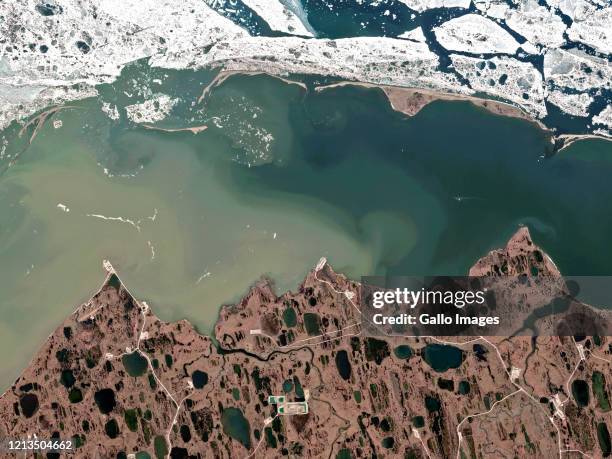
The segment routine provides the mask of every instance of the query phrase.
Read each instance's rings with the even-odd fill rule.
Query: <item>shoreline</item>
[[[467,101],[496,115],[512,117],[526,120],[535,124],[544,131],[552,132],[549,128],[540,121],[534,118],[518,107],[509,103],[465,94],[451,93],[422,88],[404,87],[354,81],[342,81],[337,83],[315,87],[315,91],[319,92],[336,87],[351,86],[358,86],[370,88],[378,88],[383,91],[394,110],[411,117],[416,115],[429,104],[438,100],[453,101]]]
[[[605,136],[596,134],[562,134],[554,136],[555,146],[555,153],[558,153],[568,148],[573,144],[579,141],[584,140],[601,140],[605,141],[612,142],[612,137]]]
[[[464,94],[446,92],[423,88],[405,87],[357,81],[344,80],[329,84],[314,86],[314,92],[321,92],[330,89],[347,86],[352,86],[381,89],[389,101],[392,109],[411,117],[416,115],[425,107],[436,100],[453,101],[467,101],[496,115],[512,117],[526,120],[535,124],[541,129],[547,132],[553,132],[545,124],[531,116],[522,109],[510,103]],[[221,70],[217,76],[207,85],[203,88],[202,93],[197,100],[199,104],[208,96],[213,89],[221,85],[232,76],[239,75],[251,76],[264,75],[277,79],[287,84],[296,84],[308,92],[308,88],[305,83],[291,79],[272,72],[261,71]]]
[[[197,100],[198,104],[202,103],[208,94],[215,88],[223,84],[229,78],[236,75],[254,76],[261,75],[265,75],[279,80],[290,85],[292,84],[297,85],[307,91],[309,91],[305,83],[289,79],[277,74],[263,71],[255,71],[227,70],[221,69],[217,75],[213,79],[213,80],[204,87],[201,94]]]
[[[396,86],[387,84],[348,80],[342,80],[334,83],[318,85],[311,88],[316,92],[321,92],[328,89],[349,86],[380,89],[384,94],[393,110],[409,117],[415,116],[424,108],[431,103],[437,101],[466,101],[495,115],[521,119],[536,125],[540,130],[549,135],[552,146],[552,155],[562,151],[581,140],[597,139],[612,142],[612,136],[594,133],[578,134],[567,133],[563,134],[555,134],[555,127],[550,127],[528,113],[523,109],[509,102],[467,94],[455,93],[426,88]],[[203,103],[214,89],[233,76],[238,75],[251,76],[264,75],[281,81],[289,85],[296,85],[308,92],[310,88],[302,81],[291,79],[292,74],[286,75],[269,71],[224,69],[218,66],[219,73],[207,84],[203,88],[201,94],[196,100],[197,105]],[[69,108],[76,108],[75,106],[55,104],[45,108],[20,121],[15,120],[20,127],[20,135],[42,116],[51,115],[58,111]],[[149,123],[140,125],[145,129],[168,132],[189,131],[196,135],[204,130],[208,126],[199,126],[180,128],[163,128]],[[40,125],[35,130],[29,144],[35,138]],[[64,102],[69,103],[75,99],[71,99]]]
[[[144,129],[165,132],[184,132],[188,131],[195,135],[206,130],[208,127],[207,125],[203,125],[190,127],[176,128],[167,128],[159,127],[149,124],[140,124]]]
[[[314,92],[321,92],[330,89],[348,86],[362,87],[372,89],[380,89],[384,94],[393,110],[411,117],[415,116],[428,105],[437,101],[466,101],[494,115],[520,119],[535,125],[546,134],[550,135],[550,141],[553,147],[552,153],[555,154],[566,149],[574,143],[581,140],[597,139],[612,142],[612,137],[599,134],[555,134],[554,129],[547,126],[540,120],[535,118],[519,107],[511,103],[467,94],[453,93],[424,88],[406,87],[356,81],[344,80],[333,83],[314,86]],[[235,75],[244,75],[248,76],[265,75],[279,80],[287,84],[298,85],[306,91],[309,89],[305,83],[271,72],[261,71],[221,70],[217,76],[208,84],[204,88],[196,103],[202,103],[213,89],[221,85],[228,79]]]

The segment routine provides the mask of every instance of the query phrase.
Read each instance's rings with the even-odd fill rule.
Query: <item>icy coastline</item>
[[[417,13],[432,8],[452,8],[455,16],[435,26],[429,34],[407,32],[399,37],[351,37],[334,40],[313,37],[305,22],[277,0],[264,14],[259,0],[248,0],[254,10],[258,9],[273,29],[285,32],[285,36],[254,36],[201,1],[103,0],[50,0],[42,3],[37,0],[17,0],[0,4],[0,128],[6,127],[11,121],[23,119],[48,105],[95,95],[95,85],[114,81],[126,64],[147,57],[151,66],[180,69],[219,67],[236,71],[260,71],[281,75],[294,73],[327,75],[357,81],[488,97],[510,102],[536,119],[547,117],[547,103],[552,103],[566,114],[585,118],[601,134],[612,135],[605,114],[610,111],[612,68],[609,53],[611,49],[612,7],[604,5],[594,9],[582,2],[552,1],[547,8],[531,0],[520,1],[514,8],[495,0],[478,1],[470,11],[469,3],[457,1],[404,2]],[[561,48],[569,39],[591,46],[588,50]],[[564,22],[559,14],[569,14],[571,25]],[[447,49],[450,54],[440,55],[440,47]]]

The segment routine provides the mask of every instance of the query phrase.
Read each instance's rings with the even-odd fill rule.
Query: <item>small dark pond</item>
[[[340,375],[344,380],[348,380],[351,375],[351,365],[349,361],[348,355],[346,350],[341,350],[336,353],[335,361],[338,371]]]
[[[589,402],[589,386],[587,382],[583,380],[577,379],[572,382],[571,391],[572,389],[572,394],[578,405],[583,407],[588,406]]]
[[[438,372],[444,372],[450,369],[458,368],[463,363],[463,351],[455,346],[435,344],[429,344],[422,350],[422,355],[425,362]]]
[[[129,354],[125,354],[122,358],[122,362],[128,374],[133,377],[137,377],[141,376],[146,372],[148,365],[147,359],[137,351]]]
[[[208,382],[208,377],[207,373],[199,370],[195,370],[192,374],[192,380],[194,387],[194,388],[199,389],[203,388]]]

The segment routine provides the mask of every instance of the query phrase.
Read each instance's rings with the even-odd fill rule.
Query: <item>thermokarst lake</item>
[[[345,86],[317,92],[311,89],[316,79],[305,80],[307,88],[262,75],[234,75],[212,89],[200,103],[203,88],[214,79],[215,73],[146,69],[138,64],[127,69],[116,83],[98,88],[101,96],[75,103],[51,116],[31,140],[34,126],[18,137],[20,126],[12,125],[2,133],[3,148],[0,163],[0,355],[4,365],[0,386],[8,387],[51,331],[83,301],[89,298],[103,279],[102,260],[109,259],[136,297],[146,300],[163,320],[189,319],[203,334],[212,329],[220,304],[235,301],[263,275],[273,278],[278,291],[294,288],[323,255],[336,270],[354,278],[376,274],[464,274],[477,258],[505,242],[519,225],[528,225],[534,240],[550,254],[563,273],[570,275],[608,275],[612,228],[612,143],[598,140],[581,141],[550,157],[550,135],[528,121],[494,115],[466,102],[434,102],[412,117],[393,111],[381,90]],[[124,106],[158,93],[169,96],[171,113],[154,126],[169,129],[206,126],[201,132],[148,130],[149,122],[135,123],[126,118]],[[167,99],[159,98],[152,110],[165,111]]]

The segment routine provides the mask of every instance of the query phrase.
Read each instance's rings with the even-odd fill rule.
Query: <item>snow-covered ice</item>
[[[471,0],[399,0],[403,3],[415,11],[422,12],[429,9],[438,8],[462,8],[466,9],[470,7]]]
[[[548,10],[545,6],[540,5],[537,0],[527,0],[519,3],[517,9],[508,9],[506,13],[505,18],[507,25],[527,39],[532,45],[541,45],[555,48],[561,46],[565,41],[563,34],[566,29],[566,27],[561,18]]]
[[[573,116],[588,117],[588,108],[594,99],[588,93],[568,94],[558,90],[549,90],[547,97],[547,101],[555,105],[565,112]]]
[[[544,61],[543,68],[545,80],[558,86],[577,89],[582,91],[593,88],[597,88],[612,89],[612,68],[607,61],[588,55],[577,50],[564,51],[560,49],[548,50],[544,56]]]
[[[125,108],[128,119],[136,123],[154,123],[163,120],[171,111],[178,100],[170,97],[164,94],[157,94],[142,103],[125,106]]]
[[[499,19],[504,19],[506,14],[509,9],[509,5],[505,1],[501,0],[475,0],[474,3],[477,9],[483,12],[489,17]]]
[[[441,23],[433,31],[442,46],[452,51],[451,60],[457,72],[469,81],[471,88],[453,73],[439,70],[440,58],[428,45],[420,26],[398,37],[355,37],[334,40],[294,36],[268,37],[253,35],[200,0],[48,0],[14,0],[0,3],[0,37],[8,37],[7,44],[0,51],[0,129],[49,105],[97,95],[96,84],[112,82],[129,62],[147,57],[150,66],[180,69],[192,69],[221,66],[228,70],[266,72],[285,76],[290,73],[319,74],[377,84],[387,84],[463,94],[479,93],[511,102],[537,117],[545,117],[547,100],[567,113],[580,116],[587,114],[596,92],[612,88],[612,69],[609,60],[574,49],[561,50],[565,35],[607,55],[611,52],[612,8],[606,0],[523,0],[516,2],[501,0],[475,0],[474,4],[481,14],[467,13]],[[300,3],[295,0],[244,0],[275,30],[308,36],[312,31]],[[169,110],[166,98],[152,101],[153,111],[146,102],[128,107],[131,119],[137,122],[153,122],[166,116]],[[469,8],[470,0],[401,0],[413,10],[423,11],[435,8]],[[517,58],[519,48],[529,54],[544,54],[543,78],[534,66]],[[102,101],[102,110],[114,120],[123,109]],[[573,22],[568,31],[557,10],[569,16]],[[495,21],[503,23],[527,40],[517,39]],[[147,94],[138,94],[139,100],[154,97],[156,91],[150,88]],[[502,54],[487,60],[479,58],[479,54]],[[596,117],[605,120],[606,111]],[[600,131],[606,123],[596,125]]]
[[[46,106],[60,101],[95,95],[94,85],[113,81],[128,62],[156,54],[170,56],[193,53],[193,49],[223,40],[230,40],[235,37],[248,35],[245,31],[198,0],[185,0],[178,2],[171,0],[53,0],[43,3],[32,0],[14,0],[0,3],[0,37],[7,37],[10,44],[3,46],[0,55],[0,128],[4,127],[13,119],[18,119]]]
[[[540,117],[546,115],[546,108],[544,102],[545,93],[541,74],[533,65],[504,56],[492,58],[488,60],[458,55],[451,55],[451,59],[456,70],[463,76],[468,79],[473,89],[509,100],[520,106],[524,107],[529,113]]]
[[[612,104],[608,104],[600,113],[593,117],[593,123],[606,126],[607,128],[612,129]]]
[[[305,36],[313,36],[312,32],[306,28],[305,24],[302,23],[299,17],[294,14],[290,9],[285,6],[278,0],[242,0],[242,2],[254,11],[267,22],[271,29],[290,34]]]
[[[612,4],[608,4],[605,8],[592,10],[579,19],[575,19],[568,32],[570,39],[580,42],[590,46],[601,53],[608,54],[612,53]]]
[[[115,120],[119,120],[120,116],[119,112],[116,106],[111,104],[107,102],[103,102],[101,108],[102,112],[106,114],[110,119]]]
[[[416,28],[398,35],[398,38],[401,38],[410,40],[418,42],[425,43],[426,39],[421,27]]]
[[[468,14],[452,19],[435,28],[434,32],[439,43],[445,48],[450,51],[464,51],[477,54],[482,53],[498,53],[513,54],[517,51],[519,44],[512,36],[500,26],[493,21],[477,14]]]
[[[269,38],[261,36],[258,40],[240,39],[211,48],[207,54],[199,56],[195,61],[196,66],[221,65],[230,70],[243,70],[251,71],[265,68],[267,72],[278,74],[295,73],[311,73],[338,76],[345,79],[352,79],[367,82],[402,86],[434,88],[464,92],[460,84],[453,75],[438,70],[439,57],[429,49],[427,44],[382,37],[361,37],[333,40],[310,40],[292,37]]]

